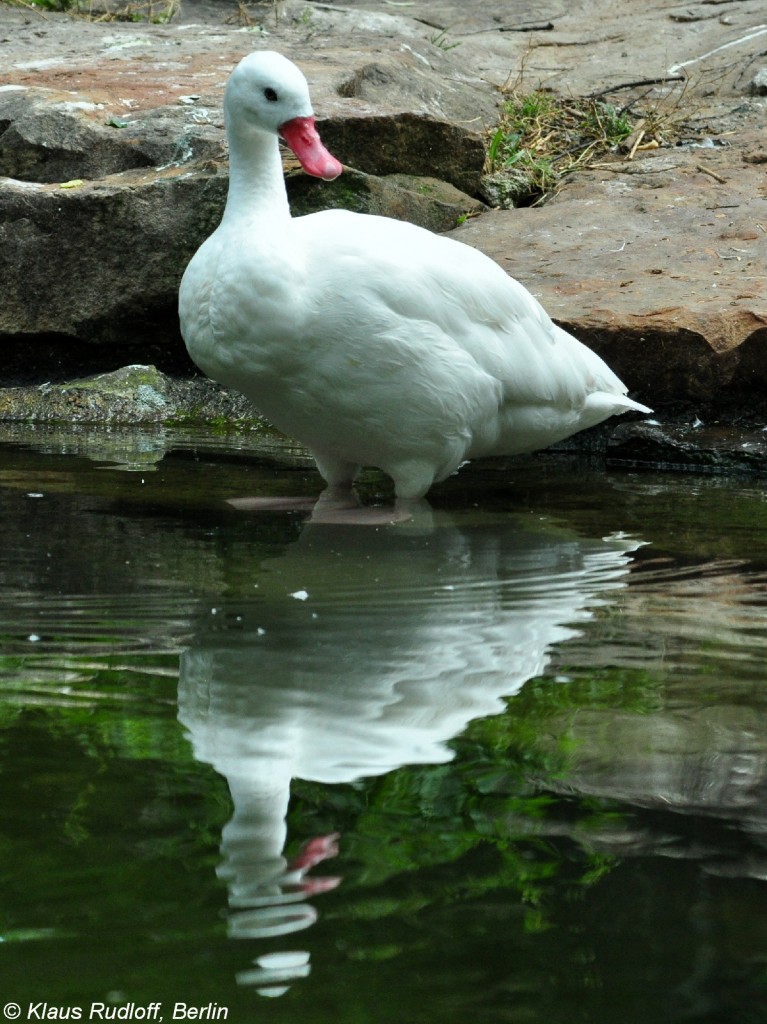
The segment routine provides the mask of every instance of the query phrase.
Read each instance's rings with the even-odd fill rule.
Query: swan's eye
[[[274,89],[270,87],[266,87],[263,94],[267,101],[272,102],[276,102],[278,99],[278,94]]]

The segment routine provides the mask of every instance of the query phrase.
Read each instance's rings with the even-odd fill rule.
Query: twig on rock
[[[666,75],[656,78],[649,78],[622,83],[615,86],[608,87],[589,94],[587,98],[595,99],[616,92],[648,85],[664,84],[670,82],[687,82],[686,75]]]
[[[701,164],[696,165],[697,170],[709,176],[721,184],[726,184],[728,180],[712,170]]]

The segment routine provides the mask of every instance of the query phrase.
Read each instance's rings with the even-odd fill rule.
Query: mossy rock
[[[167,376],[151,365],[130,365],[117,370],[61,384],[47,384],[37,387],[15,387],[0,390],[0,421],[123,424],[221,424],[262,426],[264,422],[243,395],[220,387],[206,378],[179,380]]]

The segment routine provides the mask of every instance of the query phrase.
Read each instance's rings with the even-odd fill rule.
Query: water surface
[[[313,524],[304,513],[244,513],[228,500],[260,494],[317,494],[320,483],[300,451],[254,449],[252,440],[174,432],[64,431],[18,427],[0,435],[0,513],[4,542],[0,573],[0,861],[2,872],[0,975],[4,1003],[17,1002],[22,1020],[72,1018],[172,1019],[175,1003],[229,1021],[440,1022],[767,1022],[767,689],[767,543],[765,495],[760,484],[719,476],[610,473],[562,458],[469,467],[433,494],[431,513],[406,526],[377,528]],[[373,503],[387,498],[385,482],[370,473],[362,492]]]

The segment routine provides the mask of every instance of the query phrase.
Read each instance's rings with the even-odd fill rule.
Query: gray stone
[[[47,88],[0,89],[0,176],[29,182],[60,183],[79,178],[97,180],[132,169],[180,165],[194,160],[225,159],[225,146],[221,128],[210,123],[208,111],[180,106],[145,111],[140,117],[109,115],[103,106],[77,94],[63,95]]]
[[[130,365],[114,371],[72,381],[63,385],[47,384],[36,387],[19,387],[0,389],[0,422],[91,424],[105,425],[207,423],[225,421],[253,426],[264,425],[245,398],[238,393],[221,388],[205,378],[182,381],[169,377],[150,365]]]
[[[611,433],[607,441],[606,462],[612,467],[673,470],[720,475],[732,475],[767,476],[767,435],[763,429],[731,428],[726,429],[717,425],[707,426],[701,422],[694,425],[660,425],[653,422],[620,423]]]
[[[466,192],[476,196],[479,192],[485,159],[484,139],[480,134],[462,127],[418,113],[402,112],[395,114],[386,114],[326,119],[321,124],[321,132],[326,145],[343,163],[369,174],[388,175],[405,172],[412,175],[439,178]]]
[[[349,170],[332,182],[321,182],[298,171],[288,172],[286,180],[289,199],[293,215],[302,215],[333,207],[341,207],[355,212],[387,216],[417,224],[437,232],[445,232],[455,227],[468,217],[481,213],[485,208],[481,202],[440,179],[401,174],[375,176]]]
[[[77,177],[91,178],[149,165],[150,161],[134,148],[124,145],[118,131],[91,123],[80,111],[97,106],[84,99],[62,99],[48,90],[24,90],[0,92],[0,124],[5,126],[0,139],[0,175],[29,182],[61,182]]]
[[[211,232],[219,220],[227,181],[215,174],[170,167],[164,171],[133,171],[71,186],[4,181],[0,190],[0,275],[4,283],[0,312],[0,334],[25,336],[54,334],[117,346],[140,340],[147,345],[178,336],[175,296],[181,273],[202,239]]]
[[[767,95],[767,68],[762,68],[753,76],[749,83],[748,90],[751,94],[758,95]]]

